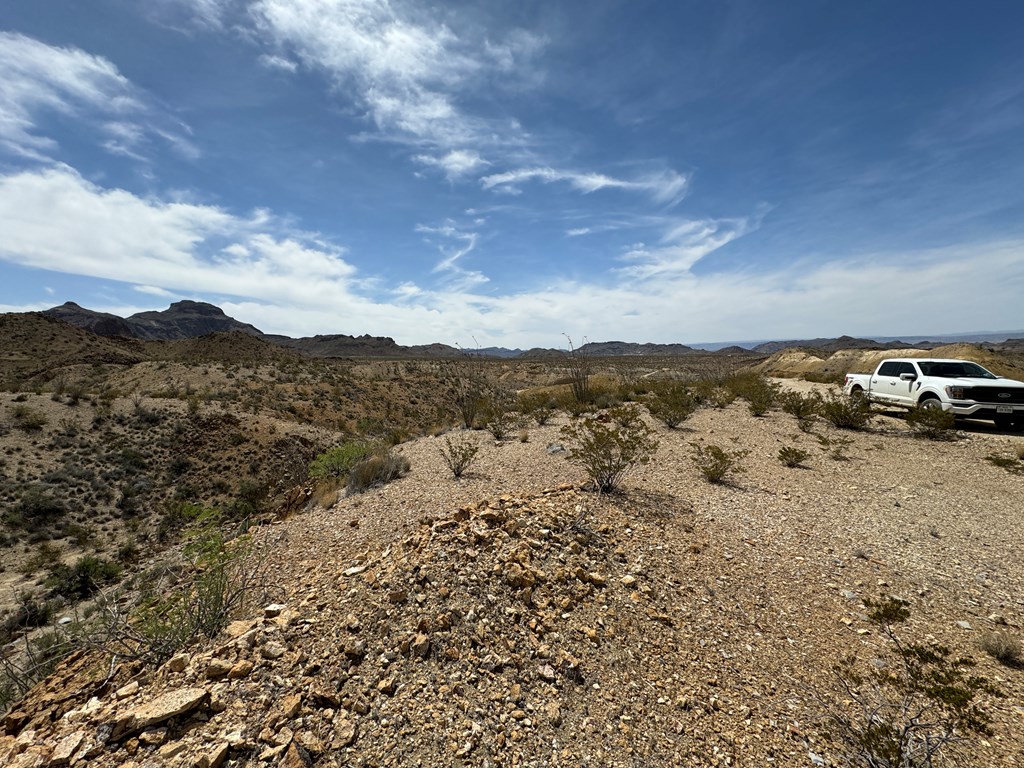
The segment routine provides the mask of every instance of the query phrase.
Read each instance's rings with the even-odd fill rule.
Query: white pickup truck
[[[974,362],[951,359],[899,358],[882,361],[873,374],[846,374],[844,392],[853,397],[865,397],[872,401],[907,408],[940,408],[961,417],[991,420],[1001,429],[1024,430],[1024,382],[999,377]]]

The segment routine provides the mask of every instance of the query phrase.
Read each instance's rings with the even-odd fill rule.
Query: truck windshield
[[[979,365],[969,362],[920,362],[919,365],[924,375],[945,378],[971,378],[994,379],[999,378]]]

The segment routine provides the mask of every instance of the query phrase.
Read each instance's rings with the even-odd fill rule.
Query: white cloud
[[[148,296],[184,295],[216,301],[227,313],[266,331],[299,335],[336,332],[388,335],[405,344],[434,342],[514,346],[559,346],[563,332],[596,340],[626,337],[637,341],[689,341],[915,333],[1019,327],[1019,297],[1024,294],[1024,241],[984,243],[927,251],[869,254],[848,261],[809,261],[783,269],[695,274],[683,265],[697,253],[734,238],[755,220],[677,221],[665,225],[663,238],[636,265],[636,273],[595,271],[586,281],[558,278],[558,265],[535,276],[532,287],[512,293],[481,285],[482,274],[467,271],[461,263],[479,251],[481,235],[470,226],[448,221],[419,229],[441,249],[440,284],[426,284],[409,277],[375,297],[340,248],[290,231],[267,210],[240,216],[209,205],[142,198],[125,191],[98,187],[64,166],[0,176],[0,259],[20,266],[125,283]],[[937,315],[934,307],[964,307],[964,285],[984,302],[970,301],[967,314]],[[691,249],[679,263],[661,265],[657,249]],[[45,301],[0,309],[19,311],[44,309],[54,301]],[[121,314],[120,307],[89,307]]]
[[[467,113],[458,104],[461,94],[491,76],[512,70],[539,47],[539,40],[522,31],[511,33],[505,42],[494,44],[467,35],[461,36],[446,24],[429,17],[427,8],[382,0],[258,0],[250,6],[250,15],[259,33],[279,54],[285,52],[309,69],[327,73],[336,87],[357,97],[381,132],[390,137],[449,149],[508,137],[512,124],[491,122]]]
[[[455,241],[456,245],[436,245],[443,258],[433,268],[434,273],[448,273],[455,277],[455,282],[462,290],[488,282],[488,278],[480,271],[468,270],[461,266],[460,260],[476,248],[479,238],[478,232],[461,230],[450,221],[438,227],[419,225],[415,228],[418,233],[438,236],[449,242]]]
[[[35,160],[47,160],[57,149],[57,142],[41,129],[41,122],[54,115],[73,118],[87,125],[92,123],[106,139],[101,143],[112,153],[138,158],[146,137],[150,133],[161,136],[182,148],[192,145],[180,135],[181,125],[162,129],[159,124],[168,120],[155,114],[143,93],[118,71],[115,65],[103,57],[92,55],[76,48],[54,47],[18,33],[0,32],[0,139],[0,147],[22,157]]]
[[[450,181],[470,174],[490,164],[480,156],[477,151],[460,149],[451,151],[439,157],[425,154],[416,155],[413,159],[422,164],[441,169]]]
[[[633,180],[618,179],[601,173],[567,171],[546,167],[532,167],[518,169],[482,177],[481,182],[484,189],[498,189],[515,193],[519,191],[519,185],[531,181],[539,181],[546,184],[557,182],[566,182],[574,189],[587,195],[605,189],[617,189],[644,192],[660,203],[674,203],[681,199],[686,190],[688,178],[674,171],[670,170]]]
[[[638,279],[662,278],[669,274],[681,274],[689,272],[692,266],[707,255],[756,229],[760,226],[761,216],[748,218],[685,220],[673,222],[656,247],[649,247],[643,243],[638,243],[630,247],[621,258],[631,264],[619,270],[624,274]]]
[[[318,293],[337,299],[347,291],[355,269],[342,259],[342,249],[300,239],[288,232],[267,232],[268,214],[258,210],[246,219],[212,206],[144,199],[120,189],[103,189],[87,181],[65,165],[36,172],[27,171],[0,178],[0,258],[23,266],[110,279],[173,290],[199,290],[267,299],[302,300]]]
[[[592,232],[591,228],[587,227],[582,227],[580,228],[573,228],[566,231],[566,235],[569,237],[577,237],[581,236],[586,235]]]
[[[265,54],[259,57],[259,61],[265,66],[271,69],[275,69],[290,73],[296,72],[298,68],[298,64],[292,60],[281,56]]]

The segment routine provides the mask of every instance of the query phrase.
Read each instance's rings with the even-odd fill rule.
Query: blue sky
[[[400,342],[559,347],[565,332],[576,339],[691,342],[839,335],[914,335],[1024,328],[1024,6],[1018,3],[766,2],[383,2],[376,0],[5,0],[0,18],[0,311],[36,310],[67,301],[124,315],[185,298],[208,301],[268,332],[390,335]]]

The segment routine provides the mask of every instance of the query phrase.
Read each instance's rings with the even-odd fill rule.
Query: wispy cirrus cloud
[[[545,184],[564,182],[585,195],[607,189],[615,189],[647,193],[657,202],[671,204],[679,201],[685,193],[688,182],[687,177],[672,170],[668,170],[634,179],[621,179],[599,173],[569,171],[546,167],[532,167],[517,169],[483,177],[480,182],[484,189],[495,189],[518,194],[523,183],[538,181]]]
[[[620,258],[629,265],[621,268],[618,272],[633,278],[646,280],[651,278],[685,274],[702,258],[760,227],[765,212],[760,211],[753,216],[721,219],[694,219],[678,220],[670,223],[656,245],[649,246],[644,243],[632,245]]]
[[[437,247],[443,258],[435,264],[432,271],[436,273],[449,273],[463,290],[489,281],[488,277],[479,271],[466,269],[460,264],[461,260],[476,248],[480,237],[479,233],[463,227],[457,227],[454,222],[448,221],[439,226],[416,225],[415,232],[431,236],[432,243]]]
[[[514,121],[485,118],[467,111],[460,103],[464,94],[500,75],[506,76],[525,63],[541,45],[540,39],[519,29],[497,42],[474,30],[457,31],[433,16],[428,8],[384,0],[257,0],[249,5],[249,18],[261,39],[290,61],[297,61],[310,70],[325,73],[337,88],[355,97],[384,137],[447,150],[511,139],[519,128]]]
[[[78,119],[85,125],[90,125],[100,134],[102,146],[113,154],[142,159],[146,143],[154,136],[159,136],[187,154],[196,152],[187,137],[188,128],[154,108],[145,93],[130,82],[109,60],[78,49],[52,46],[21,34],[0,31],[0,141],[0,146],[15,155],[30,160],[47,161],[58,148],[58,142],[47,133],[45,122],[54,116]]]

